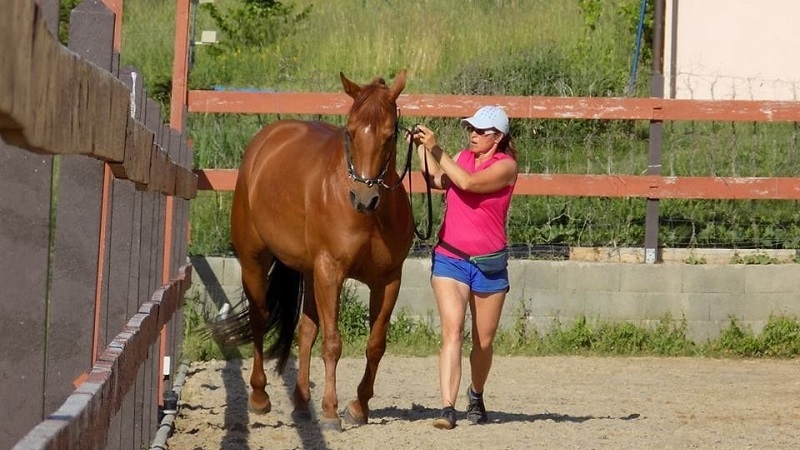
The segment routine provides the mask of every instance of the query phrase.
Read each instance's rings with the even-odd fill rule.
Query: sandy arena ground
[[[271,369],[267,372],[273,411],[265,416],[246,412],[251,360],[217,361],[192,364],[183,389],[175,432],[168,442],[170,450],[224,449],[229,450],[285,449],[534,449],[800,449],[800,360],[723,360],[692,358],[497,357],[486,390],[486,403],[490,413],[490,424],[473,426],[464,418],[464,391],[470,380],[462,379],[462,394],[457,405],[461,415],[456,428],[448,431],[434,429],[431,424],[439,409],[437,357],[411,358],[385,356],[380,366],[369,423],[361,427],[344,426],[344,432],[320,431],[315,423],[296,424],[292,421],[290,396],[294,385],[294,360],[281,378]],[[337,386],[341,408],[352,399],[364,368],[363,358],[344,358],[339,364]],[[323,385],[322,360],[312,360],[312,385],[313,407],[319,408]]]

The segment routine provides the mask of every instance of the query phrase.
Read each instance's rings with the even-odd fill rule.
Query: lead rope
[[[432,200],[431,187],[429,181],[429,176],[430,174],[427,160],[427,156],[424,160],[424,177],[426,184],[427,216],[427,227],[426,232],[424,235],[419,231],[417,229],[416,221],[414,221],[414,232],[417,238],[424,241],[430,239],[432,232]],[[410,172],[411,166],[411,157],[413,149],[413,139],[409,139],[407,158],[406,168],[404,171],[404,177],[406,172]],[[413,201],[411,185],[411,181],[412,177],[409,175],[408,181],[409,185],[409,202],[412,208],[412,220],[413,218]]]
[[[388,166],[384,167],[384,170],[379,178],[374,180],[366,180],[353,176],[352,164],[349,151],[350,141],[350,134],[345,130],[345,144],[346,160],[348,167],[350,179],[362,182],[371,186],[368,182],[375,183],[379,183],[382,187],[390,190],[394,190],[401,185],[406,175],[409,175],[408,179],[409,191],[408,193],[414,225],[414,232],[416,237],[421,240],[427,240],[431,237],[432,231],[432,198],[431,187],[428,181],[430,173],[426,157],[424,161],[424,172],[426,184],[427,216],[427,228],[424,235],[417,229],[417,225],[413,215],[413,201],[411,185],[411,178],[410,174],[412,165],[413,139],[409,139],[407,150],[406,162],[403,172],[400,176],[396,184],[390,186],[383,182],[383,177]],[[399,113],[398,118],[395,124],[395,135],[399,136]],[[412,131],[404,128],[409,134],[413,134]]]

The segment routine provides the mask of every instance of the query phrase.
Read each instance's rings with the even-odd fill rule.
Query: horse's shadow
[[[550,421],[558,423],[581,423],[593,420],[613,420],[628,421],[641,418],[641,414],[633,413],[623,416],[596,416],[592,415],[580,416],[547,412],[534,414],[518,413],[514,412],[492,411],[490,415],[490,423],[500,423]],[[427,407],[413,403],[410,409],[405,409],[392,406],[373,410],[370,415],[375,419],[375,423],[384,424],[397,420],[411,421],[432,420],[439,415],[440,409]]]

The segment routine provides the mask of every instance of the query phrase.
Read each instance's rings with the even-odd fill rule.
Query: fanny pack
[[[501,272],[507,268],[508,254],[508,250],[505,248],[499,251],[488,254],[471,256],[440,239],[438,245],[458,256],[464,260],[468,261],[478,267],[481,272],[487,275],[495,274]]]

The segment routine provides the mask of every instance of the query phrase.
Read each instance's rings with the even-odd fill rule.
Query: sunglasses
[[[478,129],[468,125],[466,128],[467,132],[470,133],[474,132],[479,135],[481,136],[486,135],[491,135],[495,134],[495,131],[490,129]]]

